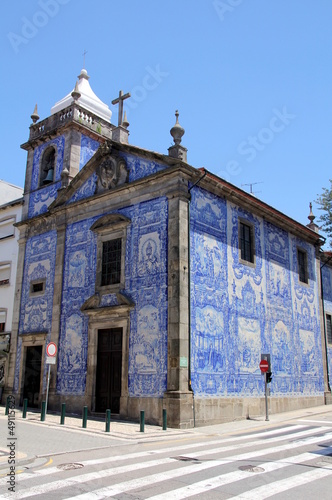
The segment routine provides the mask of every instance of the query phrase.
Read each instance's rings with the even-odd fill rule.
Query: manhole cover
[[[260,472],[264,472],[265,470],[261,467],[254,466],[250,465],[243,465],[245,466],[240,466],[239,469],[240,470],[248,472],[253,472],[257,473]]]
[[[330,457],[325,457],[324,459],[316,463],[316,466],[323,468],[332,469],[332,458]]]
[[[61,464],[56,467],[62,470],[68,470],[79,469],[84,467],[84,465],[79,463],[68,463],[64,464]]]
[[[201,461],[195,458],[188,457],[182,456],[177,456],[172,458],[179,461],[190,462],[197,463],[201,463]]]

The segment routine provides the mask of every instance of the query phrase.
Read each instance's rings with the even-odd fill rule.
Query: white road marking
[[[327,476],[332,475],[332,469],[325,469],[317,469],[307,472],[285,479],[277,481],[273,483],[269,483],[268,489],[266,485],[262,487],[256,488],[248,492],[243,493],[235,497],[232,497],[232,500],[250,500],[265,499],[277,494],[291,489],[323,478]]]
[[[163,449],[140,452],[123,455],[80,461],[81,464],[85,466],[104,464],[139,458],[143,458],[164,453],[171,453],[184,450],[197,449],[209,446],[213,441],[212,442],[196,443],[179,446],[175,446]],[[242,441],[241,447],[259,444],[260,441],[243,443],[244,440],[262,437],[263,438],[277,434],[290,433],[280,436],[279,440],[285,439],[289,438],[294,431],[308,427],[301,425],[295,425],[290,427],[276,429],[269,431],[263,431],[249,435],[227,438],[216,441],[217,444]],[[32,472],[21,473],[18,479],[20,483],[28,479],[36,478],[36,476],[46,476],[60,472],[57,467],[49,467],[51,468],[37,470]],[[7,477],[0,479],[0,485],[7,485]],[[234,449],[234,447],[229,447],[226,451]],[[313,433],[315,431],[311,429],[309,432]],[[263,443],[266,439],[262,439]],[[296,432],[294,435],[297,436]]]
[[[149,498],[148,500],[167,500],[171,497],[172,500],[181,500],[200,493],[204,494],[207,491],[241,480],[248,479],[248,472],[244,471],[236,471],[194,483],[185,487],[170,491],[164,494],[154,496]],[[330,454],[332,449],[328,448],[318,455],[313,453],[306,453],[282,459],[275,462],[268,462],[255,465],[264,469],[259,475],[265,474],[292,465],[315,460],[320,456]],[[257,500],[257,498],[266,498],[259,493],[261,492],[256,489],[248,493],[248,497],[243,497],[253,500]],[[273,486],[275,483],[269,483],[268,487],[264,485],[265,491],[264,492],[266,495],[266,490],[270,491],[270,485],[272,484],[272,490],[274,490]],[[240,495],[234,498],[240,499],[242,496]],[[250,494],[254,491],[256,491],[255,495]],[[330,474],[332,474],[332,470],[330,468]],[[328,475],[327,473],[323,475]]]
[[[290,443],[280,446],[253,451],[233,456],[224,460],[210,461],[178,468],[166,472],[149,475],[141,478],[127,481],[108,487],[86,493],[68,498],[78,500],[101,499],[130,491],[150,484],[172,479],[185,475],[195,473],[239,460],[243,460],[271,453],[293,449],[299,447],[299,442]],[[40,489],[32,488],[18,496],[9,496],[4,498],[26,498],[35,494],[45,494],[53,489],[51,485],[42,485]],[[305,445],[315,444],[332,438],[332,432],[319,438],[315,436],[302,441],[300,444]],[[85,475],[75,477],[75,482],[81,483],[85,482]],[[61,487],[63,488],[71,485],[69,481],[62,481]],[[112,476],[116,473],[116,469],[110,469],[109,472]],[[132,470],[139,470],[141,466],[135,465]],[[98,479],[98,473],[94,473],[96,477],[93,479]],[[103,476],[108,471],[102,471]],[[191,455],[191,456],[198,455],[198,452]]]
[[[260,450],[252,451],[233,456],[224,460],[216,460],[184,467],[158,474],[154,474],[137,480],[123,482],[117,485],[74,497],[77,500],[92,498],[103,498],[106,490],[108,496],[127,491],[148,484],[169,479],[215,467],[238,460],[243,460],[254,457],[291,449],[301,446],[315,444],[332,438],[332,432],[319,437],[316,436],[300,440],[280,446],[266,448]],[[135,470],[139,470],[169,463],[175,463],[173,458],[166,458],[158,460],[154,460],[137,464],[133,464],[85,474],[78,475],[67,479],[55,481],[46,484],[40,485],[15,493],[11,493],[0,496],[1,499],[8,498],[12,499],[27,498],[36,495],[43,494],[70,486],[104,478]],[[192,453],[191,457],[209,455],[250,446],[262,445],[262,440],[246,443],[241,443],[232,447],[221,447],[213,449],[206,449]],[[293,434],[289,434],[273,438],[264,442],[267,444],[277,441],[303,436],[307,436],[314,433],[321,433],[323,429],[312,429]],[[154,452],[143,452],[145,457],[172,451],[178,452],[180,448],[186,449],[195,447],[196,449],[203,446],[200,444],[193,444],[192,446],[174,447]],[[108,457],[117,462],[121,457]],[[127,456],[130,458],[138,454],[131,454]],[[32,475],[36,478],[36,474]]]

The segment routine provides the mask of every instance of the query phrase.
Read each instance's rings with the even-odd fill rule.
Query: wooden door
[[[28,407],[33,408],[37,408],[39,403],[40,382],[41,372],[42,346],[31,346],[26,348],[26,357],[24,377],[24,381],[23,398],[28,400]]]
[[[122,328],[111,328],[113,329],[98,330],[97,372],[96,385],[96,412],[105,412],[108,408],[113,413],[120,413],[121,384],[122,366]]]

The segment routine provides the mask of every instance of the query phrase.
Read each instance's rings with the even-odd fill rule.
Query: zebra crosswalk
[[[119,498],[128,493],[131,498],[157,500],[178,500],[192,497],[211,498],[262,499],[314,483],[332,479],[332,436],[332,426],[314,427],[300,424],[239,436],[223,438],[219,437],[208,442],[175,443],[171,446],[157,449],[145,449],[141,451],[79,461],[81,468],[77,470],[61,470],[55,466],[24,473],[17,476],[17,486],[14,492],[10,491],[6,492],[6,477],[0,479],[0,499],[42,498],[62,500],[94,500],[108,498]]]

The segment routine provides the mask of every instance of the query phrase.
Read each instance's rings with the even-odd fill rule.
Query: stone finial
[[[64,168],[61,173],[61,187],[64,188],[68,186],[69,182],[69,171],[66,166]]]
[[[123,127],[127,129],[129,125],[129,123],[127,119],[126,109],[124,112],[124,116],[122,124]]]
[[[176,110],[175,114],[176,118],[176,122],[175,124],[170,131],[170,133],[172,136],[174,140],[175,145],[179,145],[181,142],[182,136],[184,135],[185,131],[180,125],[178,120],[179,114],[178,110]]]
[[[181,145],[181,141],[183,134],[184,136],[185,131],[180,125],[178,120],[179,113],[177,109],[175,113],[176,118],[176,122],[170,131],[170,133],[174,140],[174,145],[168,148],[169,156],[174,157],[172,158],[177,158],[182,161],[187,162],[187,149]]]
[[[36,103],[32,116],[31,114],[31,118],[34,124],[38,121],[40,117],[39,117],[37,109],[37,105]]]
[[[78,85],[78,81],[76,81],[75,87],[71,94],[71,95],[73,98],[75,102],[81,97],[81,93],[79,91]]]
[[[310,202],[309,206],[310,212],[308,216],[310,223],[306,225],[312,230],[318,233],[320,228],[319,227],[318,225],[314,223],[314,219],[317,217],[313,214],[312,209],[312,203]]]
[[[312,211],[312,202],[310,202],[309,206],[310,212],[308,218],[310,221],[310,223],[312,223],[316,217],[314,215]]]

